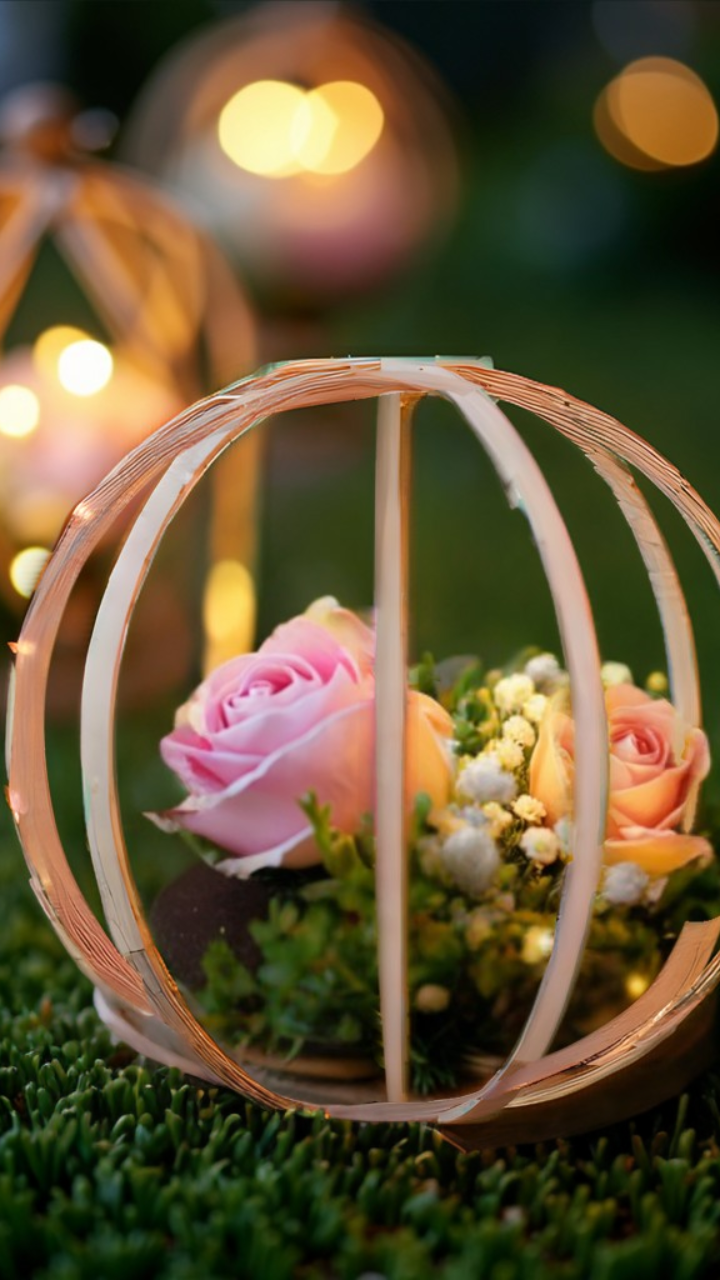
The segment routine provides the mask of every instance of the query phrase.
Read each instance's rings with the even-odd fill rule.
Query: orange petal
[[[548,823],[554,824],[570,812],[570,781],[573,769],[571,756],[560,744],[561,739],[567,740],[572,724],[568,717],[551,709],[543,719],[538,739],[530,761],[529,792],[545,806]]]
[[[608,717],[627,707],[637,707],[646,704],[654,704],[655,700],[642,690],[631,684],[626,683],[607,687],[605,691],[605,701]]]
[[[448,743],[453,731],[452,719],[440,704],[433,699],[416,691],[411,691],[408,696],[407,714],[407,801],[410,808],[417,794],[422,791],[429,795],[435,807],[442,808],[448,803],[452,776]]]
[[[622,790],[611,790],[609,813],[610,819],[620,826],[637,825],[653,830],[658,827],[668,825],[665,819],[683,803],[689,784],[689,771],[687,763],[661,771],[651,780]]]
[[[604,845],[604,859],[606,866],[624,862],[633,862],[651,875],[666,875],[682,867],[695,858],[714,854],[708,841],[701,837],[672,832],[664,833],[651,833],[640,838],[623,840],[607,840]]]

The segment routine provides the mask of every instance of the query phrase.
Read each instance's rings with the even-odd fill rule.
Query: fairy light
[[[33,362],[38,373],[45,378],[58,378],[58,362],[63,353],[68,347],[77,342],[89,339],[90,335],[77,327],[66,325],[57,325],[44,330],[35,341],[32,352]]]
[[[362,162],[378,141],[384,126],[384,112],[375,94],[363,85],[352,81],[329,82],[309,91],[283,81],[265,80],[246,85],[227,102],[219,117],[218,136],[221,148],[235,164],[249,172],[271,178],[287,177],[302,172],[333,176],[348,172]]]
[[[10,582],[17,593],[24,598],[30,598],[33,593],[51,552],[46,548],[35,546],[31,546],[17,553],[10,563],[9,570]]]
[[[699,76],[684,64],[671,58],[647,57],[630,64],[606,88],[597,101],[594,114],[595,128],[601,142],[614,157],[630,167],[645,169],[689,166],[706,159],[716,148],[720,128],[715,104],[707,87]]]
[[[11,438],[21,438],[29,435],[37,428],[40,417],[40,403],[37,396],[30,388],[20,384],[8,384],[0,390],[0,433]]]
[[[551,929],[539,926],[532,926],[527,930],[523,942],[521,957],[526,964],[534,965],[539,963],[550,955],[553,949],[554,941],[554,933]]]
[[[84,339],[70,343],[61,353],[57,362],[57,372],[60,383],[68,391],[75,395],[82,397],[92,396],[104,388],[112,377],[114,365],[113,358],[108,348],[103,344],[91,339]]]
[[[625,989],[628,996],[633,1000],[638,999],[648,988],[650,984],[649,979],[646,975],[638,972],[633,972],[628,975],[625,981]]]

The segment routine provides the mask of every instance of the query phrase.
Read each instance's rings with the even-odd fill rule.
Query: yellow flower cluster
[[[432,815],[437,836],[432,856],[446,881],[465,888],[486,886],[500,864],[499,856],[493,857],[492,848],[510,842],[520,847],[529,860],[543,866],[566,852],[556,833],[542,825],[547,817],[545,805],[527,790],[530,758],[538,740],[538,728],[548,707],[549,695],[568,679],[552,654],[543,654],[531,660],[524,671],[505,676],[498,672],[490,673],[487,684],[472,695],[484,712],[484,743],[478,755],[463,755],[458,762],[453,795],[447,808]]]

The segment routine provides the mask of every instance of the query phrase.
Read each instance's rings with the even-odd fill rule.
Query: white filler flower
[[[517,785],[514,776],[502,767],[500,760],[494,753],[488,753],[470,761],[463,769],[458,778],[456,789],[459,796],[479,804],[495,801],[504,804],[511,802],[517,794]]]
[[[608,903],[614,906],[630,906],[637,905],[643,898],[649,883],[649,877],[645,871],[634,862],[626,862],[616,864],[606,869],[601,893]]]
[[[478,896],[487,889],[492,882],[500,864],[500,858],[496,844],[485,827],[467,826],[451,834],[444,842],[441,855],[445,869],[459,889],[473,896]]]
[[[537,689],[544,692],[552,691],[563,678],[565,674],[562,670],[555,655],[548,653],[542,653],[530,659],[525,666],[524,670],[526,675],[532,680]]]
[[[544,827],[532,827],[525,831],[520,840],[520,847],[529,859],[542,865],[549,865],[555,862],[560,853],[560,842],[555,832]]]

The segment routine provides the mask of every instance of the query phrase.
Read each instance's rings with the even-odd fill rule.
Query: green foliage
[[[429,653],[425,653],[420,663],[410,668],[408,675],[410,687],[431,697],[437,697],[438,691],[438,686],[435,661],[433,655]]]

